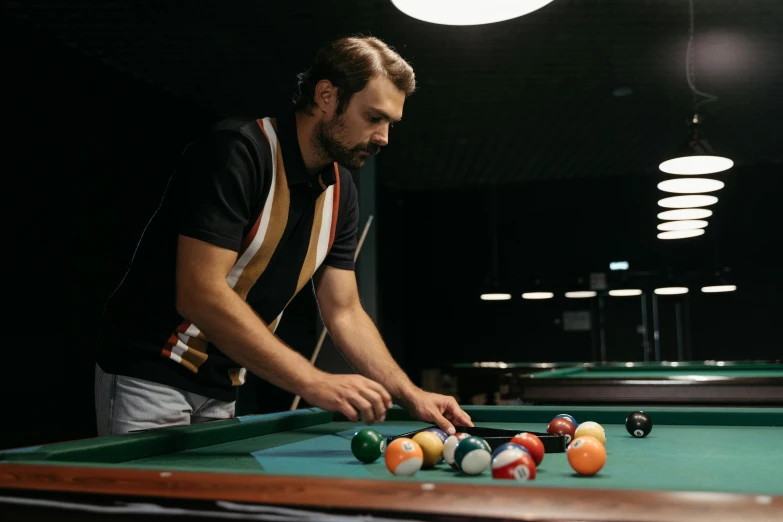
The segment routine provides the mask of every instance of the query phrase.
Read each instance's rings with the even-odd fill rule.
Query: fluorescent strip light
[[[637,296],[642,294],[642,289],[618,289],[616,290],[610,290],[609,293],[610,296],[621,297],[633,296]]]
[[[715,286],[710,286],[704,287],[700,290],[705,293],[716,293],[731,292],[737,289],[736,285],[717,285]]]
[[[565,295],[566,298],[573,298],[577,299],[582,298],[591,298],[596,296],[598,294],[594,291],[572,291],[570,292],[566,292]]]
[[[661,288],[656,288],[654,291],[655,294],[660,295],[677,295],[684,294],[688,293],[689,289],[685,287],[665,287]]]
[[[493,301],[510,300],[512,296],[506,293],[487,293],[481,295],[481,299],[487,301]]]
[[[535,300],[550,299],[555,295],[551,292],[530,292],[526,293],[522,293],[522,299]]]

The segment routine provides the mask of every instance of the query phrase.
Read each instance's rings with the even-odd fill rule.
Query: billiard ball
[[[493,458],[491,462],[492,475],[494,479],[506,479],[523,481],[534,480],[536,476],[536,465],[531,456],[523,449],[516,445],[512,445],[497,453]]]
[[[458,468],[468,475],[477,475],[486,470],[490,463],[491,459],[491,449],[488,443],[482,438],[473,436],[469,436],[458,442],[454,454],[454,458]]]
[[[652,421],[646,413],[642,411],[635,411],[627,416],[625,423],[626,430],[634,437],[639,438],[645,437],[651,432],[653,425]]]
[[[587,435],[578,437],[567,447],[567,459],[572,469],[581,475],[591,476],[595,474],[602,469],[606,461],[606,450],[604,445],[599,440],[592,436]]]
[[[365,463],[369,463],[373,462],[383,454],[386,443],[384,437],[376,430],[369,428],[363,428],[356,432],[353,437],[351,443],[351,449],[354,456],[360,461]]]
[[[594,437],[605,446],[606,442],[606,437],[604,428],[598,423],[592,421],[588,421],[580,424],[578,428],[576,428],[574,435],[574,439],[585,435]]]
[[[559,414],[555,416],[555,418],[562,417],[569,419],[571,421],[575,428],[579,426],[576,420],[572,415],[568,414]]]
[[[422,468],[427,469],[431,468],[438,464],[442,458],[444,445],[440,438],[437,434],[429,431],[420,431],[411,438],[422,448],[423,458]]]
[[[551,421],[547,427],[546,432],[552,435],[560,435],[564,436],[566,445],[570,443],[574,436],[575,428],[572,422],[568,418],[562,417],[556,417]]]
[[[448,437],[448,434],[444,431],[439,428],[435,427],[434,427],[429,428],[423,431],[428,431],[434,433],[440,437],[442,441],[444,445]]]
[[[541,440],[534,434],[528,432],[524,432],[516,435],[511,439],[510,443],[518,444],[527,449],[534,461],[537,467],[540,465],[544,458],[545,452],[544,446]]]
[[[444,459],[453,469],[459,469],[454,459],[454,455],[456,447],[460,441],[470,436],[468,433],[459,432],[448,437],[444,445],[443,454]]]
[[[388,446],[384,454],[385,463],[388,470],[396,476],[411,476],[420,470],[423,462],[423,452],[418,443],[407,437],[402,437],[392,441]]]
[[[530,452],[524,447],[515,443],[510,442],[499,445],[492,453],[493,458],[498,454],[503,451],[509,449],[518,449],[530,455]]]

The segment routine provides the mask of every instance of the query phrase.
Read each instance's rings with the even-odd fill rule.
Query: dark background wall
[[[591,361],[595,354],[591,332],[565,332],[562,321],[564,310],[595,310],[595,300],[567,300],[562,292],[575,288],[580,275],[587,281],[591,272],[609,272],[610,261],[627,260],[631,268],[626,287],[647,289],[648,328],[652,329],[651,289],[664,283],[689,286],[688,296],[658,296],[662,360],[677,360],[675,302],[689,311],[687,329],[692,359],[780,359],[782,343],[774,325],[781,311],[781,277],[776,273],[777,229],[781,222],[776,203],[783,190],[783,179],[778,172],[765,169],[737,169],[725,178],[729,189],[724,192],[704,236],[683,241],[661,241],[654,233],[658,210],[654,176],[645,175],[567,182],[539,182],[503,187],[498,196],[498,271],[506,289],[516,297],[512,301],[484,302],[477,299],[492,263],[491,230],[485,190],[444,190],[411,194],[398,191],[384,192],[379,233],[382,237],[379,270],[387,284],[382,285],[385,326],[402,329],[406,352],[418,354],[409,363],[411,370],[438,366],[445,361]],[[643,360],[642,337],[636,327],[642,324],[641,297],[606,298],[607,357],[611,360]],[[712,279],[713,268],[730,277],[740,290],[730,294],[703,294],[698,290]],[[528,301],[517,298],[524,291],[555,290],[557,298],[546,301]]]
[[[720,134],[724,142],[736,136],[746,147],[744,161],[719,178],[727,182],[705,236],[685,241],[662,242],[655,237],[659,173],[653,168],[616,167],[628,164],[628,150],[607,140],[605,149],[590,152],[592,174],[518,177],[496,173],[514,168],[558,172],[566,166],[512,160],[557,139],[543,134],[536,143],[514,143],[509,134],[487,137],[481,127],[461,129],[463,142],[452,141],[445,131],[471,115],[490,118],[476,107],[464,114],[454,107],[445,116],[432,91],[442,99],[451,93],[422,75],[422,90],[409,103],[416,118],[442,122],[443,135],[432,127],[412,158],[409,152],[421,135],[401,129],[400,140],[378,158],[373,240],[377,246],[377,322],[392,352],[415,381],[424,369],[473,360],[593,360],[596,356],[596,332],[563,332],[562,311],[596,308],[597,302],[523,301],[517,295],[539,283],[558,291],[617,260],[630,261],[629,281],[650,288],[667,273],[693,288],[687,299],[689,356],[695,359],[780,359],[781,275],[779,268],[781,170],[780,140],[743,120]],[[5,15],[2,20],[3,98],[3,165],[5,344],[0,364],[4,413],[0,448],[94,435],[92,400],[93,344],[103,303],[123,275],[138,239],[185,144],[223,114],[217,107],[170,89],[94,55],[88,55],[30,20]],[[642,357],[639,298],[606,300],[607,357],[616,361]],[[306,291],[292,304],[279,333],[292,347],[309,356],[319,330],[312,293]],[[253,379],[253,387],[243,391],[245,412],[286,409],[292,396]],[[674,303],[683,298],[660,298],[662,358],[676,358]],[[284,102],[292,82],[277,82],[244,95],[268,101],[253,109],[272,112]],[[740,290],[733,294],[705,296],[696,289],[717,270],[732,277]],[[492,272],[516,296],[511,302],[485,303],[477,298]],[[292,51],[284,68],[304,69],[316,45],[311,41]],[[319,364],[338,372],[350,370],[328,342]],[[544,132],[535,118],[547,118],[546,105],[512,117]],[[556,151],[578,165],[586,149],[559,142]],[[648,111],[679,116],[670,106],[675,95],[659,97]],[[435,69],[438,61],[420,50],[416,59],[424,71]],[[635,109],[630,111],[628,127],[651,133]],[[487,152],[468,157],[458,150],[457,143]],[[455,172],[453,185],[444,173],[434,181],[434,166]],[[780,99],[772,97],[767,114],[780,114]],[[560,126],[599,124],[563,119]],[[664,141],[677,143],[679,123]],[[622,141],[625,133],[614,127],[615,140]],[[645,148],[643,139],[634,141],[635,150]],[[401,29],[387,29],[403,41]],[[734,102],[732,110],[740,114],[743,104]],[[632,63],[630,51],[619,62]],[[763,88],[777,93],[771,81]],[[363,27],[355,19],[349,29]],[[498,156],[512,162],[499,165]]]
[[[123,275],[145,222],[154,210],[179,152],[190,138],[189,134],[209,123],[212,117],[201,109],[128,78],[79,55],[45,34],[3,17],[2,52],[5,74],[3,200],[5,230],[4,257],[6,288],[6,332],[2,366],[2,399],[9,411],[2,428],[2,445],[9,446],[88,436],[94,432],[92,403],[93,347],[103,303]]]

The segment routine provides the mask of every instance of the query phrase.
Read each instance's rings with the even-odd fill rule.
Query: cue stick
[[[357,248],[354,257],[354,262],[357,259],[373,219],[373,215],[370,215],[366,223],[361,236],[357,245]],[[324,326],[321,331],[319,338],[312,356],[309,363],[314,364],[318,356],[325,339],[327,331],[326,327]],[[291,405],[290,410],[296,410],[301,399],[299,395],[296,395]]]

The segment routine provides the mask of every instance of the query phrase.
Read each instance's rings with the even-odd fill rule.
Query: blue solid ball
[[[572,416],[568,414],[559,414],[555,416],[555,418],[559,418],[561,417],[566,418],[571,421],[575,429],[578,425],[576,419]]]
[[[501,452],[511,448],[520,450],[530,455],[530,453],[527,449],[522,446],[518,444],[509,442],[510,443],[505,443],[499,446],[493,451],[491,456],[493,458]]]

